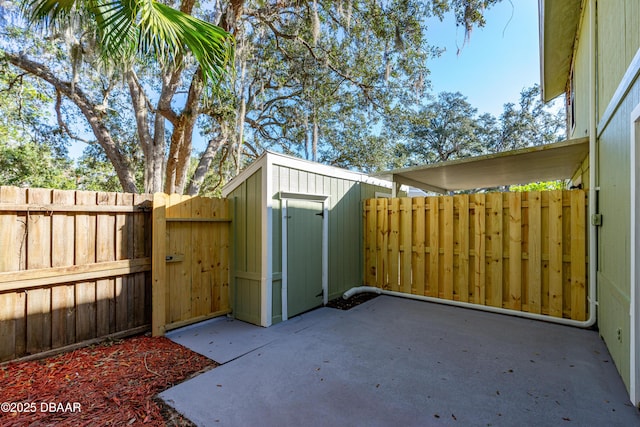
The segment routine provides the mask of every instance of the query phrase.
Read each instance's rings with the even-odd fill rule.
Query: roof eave
[[[392,170],[380,173],[378,176],[390,178],[397,182],[425,190],[445,193],[450,191],[473,190],[510,185],[571,178],[589,153],[589,140],[587,136],[579,139],[567,140],[547,145],[528,147],[512,151],[488,154],[482,156],[462,158],[438,163]]]
[[[581,12],[582,0],[539,0],[539,28],[541,80],[541,89],[543,102],[548,102],[565,92],[570,73],[575,40],[578,31]]]

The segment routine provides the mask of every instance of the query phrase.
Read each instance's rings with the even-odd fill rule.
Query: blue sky
[[[469,42],[457,53],[464,41],[464,32],[462,28],[457,28],[453,16],[448,16],[444,22],[434,19],[429,21],[428,37],[433,45],[446,48],[442,56],[431,61],[428,65],[431,72],[432,91],[436,94],[443,91],[463,93],[480,114],[487,112],[496,115],[501,114],[503,103],[519,101],[520,90],[539,82],[540,78],[538,48],[539,44],[537,6],[537,0],[504,0],[485,12],[486,27],[474,29]]]

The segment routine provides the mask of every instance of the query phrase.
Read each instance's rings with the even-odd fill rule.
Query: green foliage
[[[386,131],[389,139],[401,141],[401,148],[404,152],[404,166],[431,163],[484,154],[493,153],[556,142],[562,139],[562,132],[564,125],[564,111],[555,111],[542,103],[538,85],[522,90],[519,104],[508,103],[504,105],[503,113],[497,117],[487,113],[478,116],[477,109],[471,106],[463,94],[443,92],[433,101],[418,110],[405,110],[403,119],[399,120],[387,121]]]
[[[83,190],[98,191],[122,192],[123,190],[116,173],[112,165],[107,159],[100,147],[96,145],[89,145],[84,151],[82,156],[78,159],[76,169],[78,177],[78,188]]]
[[[458,0],[447,1],[397,0],[378,2],[356,0],[345,3],[329,1],[310,4],[290,4],[284,7],[278,2],[263,2],[260,14],[246,17],[246,44],[252,47],[238,54],[245,62],[248,86],[247,121],[249,128],[245,134],[245,142],[255,150],[272,149],[327,163],[374,171],[395,160],[396,144],[379,133],[383,123],[397,123],[405,117],[400,105],[410,108],[417,105],[426,96],[429,87],[427,62],[440,54],[440,49],[429,44],[426,24],[429,17],[443,18],[445,13],[455,12],[459,22],[470,28],[483,22],[482,11],[496,1]]]
[[[558,181],[552,181],[532,183],[524,185],[513,185],[509,187],[509,191],[514,192],[544,191],[561,190],[565,189],[565,183],[560,180]]]
[[[22,187],[30,187],[64,189],[75,189],[75,184],[72,163],[69,159],[57,156],[49,147],[33,142],[28,142],[10,145],[0,141],[0,185],[10,185]]]
[[[51,103],[51,98],[45,88],[20,75],[12,72],[6,67],[0,67],[0,185],[13,185],[23,187],[33,187],[71,189],[75,187],[75,179],[72,162],[66,155],[67,138],[48,123],[46,111]]]
[[[490,151],[497,152],[557,142],[563,138],[562,132],[565,126],[565,110],[555,112],[551,109],[545,106],[541,99],[539,86],[537,84],[531,87],[523,89],[518,106],[512,103],[505,104],[503,112],[499,118],[498,126],[492,130],[493,145]]]
[[[233,58],[233,43],[231,35],[219,27],[154,0],[113,1],[105,2],[94,0],[85,1],[69,0],[22,0],[22,6],[26,16],[32,22],[42,23],[45,28],[56,29],[77,25],[77,21],[92,21],[96,24],[94,28],[101,51],[108,63],[116,64],[131,63],[135,55],[151,55],[162,64],[180,63],[188,50],[193,54],[202,68],[203,76],[217,82]]]
[[[411,154],[412,163],[420,164],[451,160],[457,158],[477,155],[483,151],[478,134],[480,130],[480,126],[476,118],[477,109],[471,106],[463,95],[459,92],[455,93],[443,92],[438,95],[437,101],[431,102],[416,113],[409,115],[407,122],[407,148]]]
[[[205,179],[203,191],[211,191],[242,167],[245,160],[268,148],[350,168],[374,171],[411,160],[410,150],[387,129],[409,116],[408,111],[418,110],[429,88],[427,63],[441,52],[428,42],[426,22],[428,17],[440,17],[453,12],[467,34],[473,26],[484,25],[483,11],[498,0],[387,0],[375,3],[368,0],[296,2],[253,0],[207,3],[185,1],[168,3],[183,11],[179,12],[156,0],[115,1],[111,2],[64,0],[22,0],[31,21],[41,23],[47,37],[40,37],[19,20],[3,26],[0,48],[12,55],[11,64],[52,84],[61,95],[56,105],[59,121],[67,123],[73,132],[93,143],[94,138],[106,152],[92,152],[80,161],[80,186],[114,188],[114,174],[102,162],[111,161],[125,188],[142,188],[140,177],[144,168],[144,190],[156,191],[165,179],[171,191],[182,191],[182,184],[170,184],[188,168],[186,162],[195,154],[191,143],[192,117],[206,123],[206,139],[225,141],[220,153],[226,160],[210,162],[219,177]],[[239,72],[217,92],[198,91],[200,71],[188,52],[192,52],[206,77],[216,78],[222,70],[214,67],[231,59],[229,35],[212,24],[220,23],[237,37],[236,66]]]
[[[77,189],[96,191],[122,192],[123,189],[113,166],[100,146],[96,144],[89,144],[84,150],[82,155],[77,161],[76,171],[77,177]],[[141,157],[134,142],[127,144],[130,151],[128,155],[133,162],[141,163]],[[141,165],[135,169],[138,171],[136,178],[139,186],[142,186],[143,177]]]

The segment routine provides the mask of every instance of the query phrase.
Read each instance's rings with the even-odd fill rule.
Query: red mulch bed
[[[41,360],[8,364],[0,367],[0,426],[89,425],[114,425],[121,426],[145,424],[150,426],[193,425],[154,397],[160,392],[198,373],[216,367],[215,362],[167,339],[140,336],[81,349]]]

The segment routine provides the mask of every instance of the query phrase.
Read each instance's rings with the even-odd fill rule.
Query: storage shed
[[[238,319],[266,327],[326,303],[342,294],[346,289],[363,284],[362,235],[362,200],[379,196],[390,197],[392,183],[363,174],[271,152],[266,152],[223,188],[223,195],[230,200],[233,214],[233,246],[231,272],[231,296],[234,316]]]

